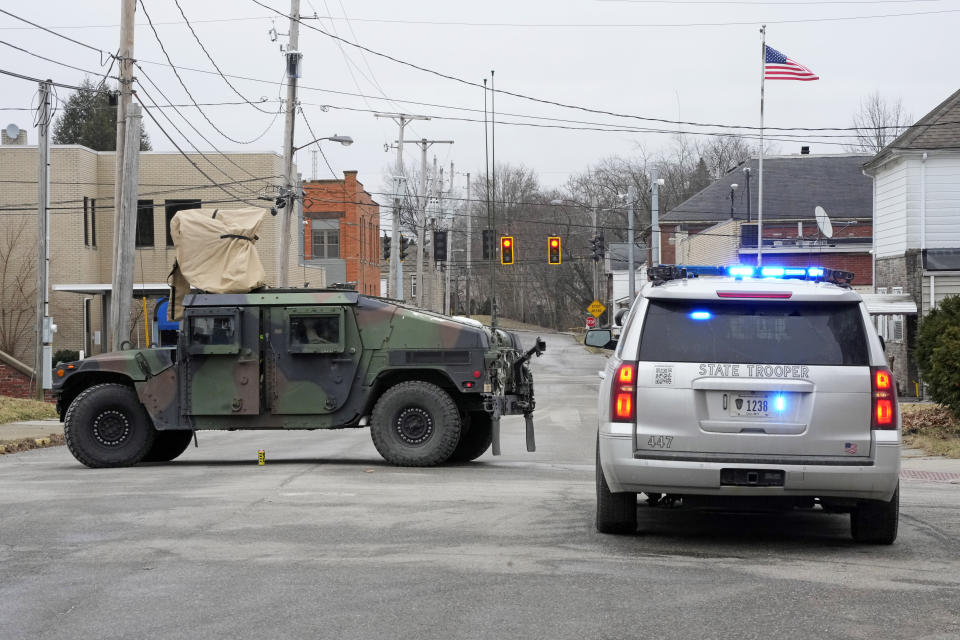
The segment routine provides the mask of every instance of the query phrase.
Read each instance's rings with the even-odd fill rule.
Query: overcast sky
[[[778,127],[847,127],[861,98],[876,90],[889,99],[902,98],[905,110],[918,119],[957,89],[956,59],[960,59],[960,0],[849,1],[753,1],[489,0],[481,3],[367,0],[302,0],[301,14],[320,17],[306,23],[410,63],[480,84],[494,68],[497,88],[547,100],[636,116],[755,127],[759,124],[760,22],[768,23],[767,43],[821,75],[818,82],[767,82],[766,125]],[[455,161],[457,173],[482,171],[484,162],[482,90],[386,60],[301,25],[300,49],[304,53],[301,104],[317,136],[350,135],[357,141],[351,147],[322,143],[334,172],[355,169],[370,192],[384,189],[384,172],[396,155],[383,149],[396,138],[397,126],[373,117],[373,109],[436,116],[407,127],[407,137],[455,140],[430,151],[446,166]],[[246,98],[271,100],[260,108],[278,110],[283,68],[279,45],[287,40],[288,21],[249,0],[179,0],[209,53],[224,72],[261,80],[231,80]],[[558,185],[605,156],[634,154],[639,144],[651,151],[670,145],[671,133],[600,132],[498,125],[495,159],[534,168],[545,185]],[[42,3],[4,1],[2,8],[104,51],[116,51],[119,39],[120,2],[49,0]],[[245,146],[222,137],[193,106],[180,110],[219,150],[282,150],[283,119],[242,104],[203,107],[205,114],[230,138],[257,141]],[[653,127],[675,133],[678,126],[596,114],[498,94],[495,108],[503,121],[574,126]],[[0,14],[0,40],[75,66],[103,73],[100,54]],[[185,24],[173,0],[144,0],[173,64],[212,72],[212,67]],[[138,4],[135,53],[150,78],[178,105],[190,100],[171,71]],[[29,130],[29,143],[37,143],[31,112],[11,110],[31,106],[36,84],[0,75],[2,118]],[[77,84],[84,74],[1,45],[1,69]],[[182,80],[199,103],[240,101],[219,76],[183,69]],[[150,121],[146,124],[155,150],[174,147]],[[298,165],[305,178],[312,177],[311,154],[298,152]],[[813,153],[843,152],[843,147],[812,141]],[[298,146],[312,139],[299,117],[295,135]],[[203,151],[212,148],[184,124],[177,123]],[[417,147],[406,144],[406,163],[420,163]],[[834,18],[920,13],[924,15],[848,20]],[[782,153],[799,151],[799,141],[778,143]],[[290,2],[263,0],[268,5],[288,14]],[[519,115],[574,120],[582,124],[524,118]],[[332,177],[321,159],[317,177]],[[273,26],[281,35],[274,43],[268,32]],[[141,76],[154,99],[163,100]]]

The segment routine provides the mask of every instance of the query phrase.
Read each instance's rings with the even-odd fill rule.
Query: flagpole
[[[762,264],[762,240],[763,218],[763,170],[764,148],[764,97],[766,56],[765,33],[766,25],[762,25],[760,31],[762,35],[761,56],[760,129],[760,149],[758,173],[759,177],[758,195],[757,264],[758,269]]]

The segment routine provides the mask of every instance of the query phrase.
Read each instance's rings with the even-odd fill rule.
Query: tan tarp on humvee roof
[[[170,231],[176,250],[176,260],[168,280],[171,290],[168,312],[171,320],[179,320],[183,314],[182,300],[192,287],[211,293],[244,293],[265,285],[266,274],[254,245],[263,222],[265,210],[258,208],[224,209],[201,208],[179,211],[171,220]]]

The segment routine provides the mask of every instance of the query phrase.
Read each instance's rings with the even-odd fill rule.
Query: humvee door
[[[337,305],[317,306],[270,307],[269,312],[269,338],[266,351],[270,409],[272,414],[329,414],[341,408],[348,400],[362,350],[361,343],[352,308]]]
[[[180,341],[181,393],[183,410],[186,415],[257,415],[260,411],[259,350],[259,319],[256,309],[240,307],[199,307],[185,309]]]

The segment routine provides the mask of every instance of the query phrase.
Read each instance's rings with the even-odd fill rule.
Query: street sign
[[[591,316],[586,318],[586,327],[591,329],[595,327],[597,322],[595,318]]]
[[[606,308],[599,300],[595,300],[588,306],[587,311],[597,318],[605,312]]]

